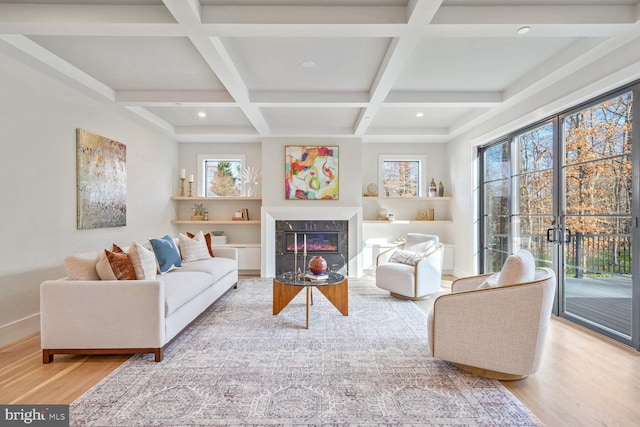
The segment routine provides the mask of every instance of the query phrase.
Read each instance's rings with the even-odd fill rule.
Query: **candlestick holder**
[[[189,193],[188,197],[193,197],[192,191],[193,183],[194,182],[189,182]]]
[[[181,182],[180,192],[180,196],[184,197],[185,195],[184,186],[185,178],[180,178]]]

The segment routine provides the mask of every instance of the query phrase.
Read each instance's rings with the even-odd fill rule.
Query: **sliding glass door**
[[[499,271],[508,254],[522,248],[533,252],[537,265],[553,268],[558,279],[558,292],[554,313],[637,348],[640,344],[640,293],[639,266],[634,263],[632,254],[640,251],[638,222],[640,175],[639,130],[632,127],[633,112],[640,110],[634,103],[634,94],[640,91],[639,84],[507,136],[491,145],[480,149],[481,247],[481,272]]]
[[[632,338],[632,175],[633,171],[632,152],[632,92],[628,91],[590,106],[562,116],[563,132],[564,163],[562,167],[563,193],[562,225],[563,229],[564,291],[562,295],[561,314],[577,322],[598,330],[607,335],[629,343]]]

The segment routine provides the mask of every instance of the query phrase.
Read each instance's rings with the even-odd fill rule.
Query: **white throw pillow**
[[[113,270],[107,257],[105,252],[103,251],[96,265],[96,270],[101,280],[118,280]]]
[[[193,238],[191,238],[181,233],[179,235],[179,245],[182,258],[184,262],[189,262],[211,258],[203,232],[199,231]]]
[[[100,253],[96,252],[88,252],[68,256],[64,260],[67,278],[70,280],[99,280],[100,278],[96,270],[96,264],[100,257]]]
[[[477,288],[478,289],[487,289],[497,287],[497,285],[499,274],[495,273],[485,279],[485,281],[480,284]]]
[[[502,286],[523,283],[532,281],[535,277],[535,261],[531,253],[525,250],[519,250],[514,254],[510,255],[505,262],[499,275],[498,279],[497,286]]]
[[[398,249],[391,255],[390,262],[396,263],[400,263],[410,265],[415,265],[419,260],[423,258],[425,254],[421,252],[410,251]]]
[[[134,241],[127,252],[135,269],[136,277],[139,280],[154,280],[157,275],[157,270],[155,254],[140,244]]]

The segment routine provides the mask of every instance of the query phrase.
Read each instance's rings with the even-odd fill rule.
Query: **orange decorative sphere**
[[[309,262],[309,267],[310,271],[314,274],[319,274],[324,273],[327,269],[327,264],[325,259],[320,256],[314,256]]]

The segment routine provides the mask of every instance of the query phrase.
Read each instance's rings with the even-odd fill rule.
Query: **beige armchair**
[[[525,282],[498,283],[491,283],[492,276],[488,274],[455,280],[452,284],[452,293],[437,297],[427,322],[431,356],[451,362],[462,369],[480,376],[502,380],[514,380],[523,378],[539,369],[555,294],[556,278],[552,269],[532,267],[533,278]]]
[[[392,296],[404,299],[419,300],[439,291],[441,284],[443,256],[443,246],[439,241],[438,236],[415,233],[408,233],[405,243],[381,253],[376,259],[376,287],[390,291]]]

